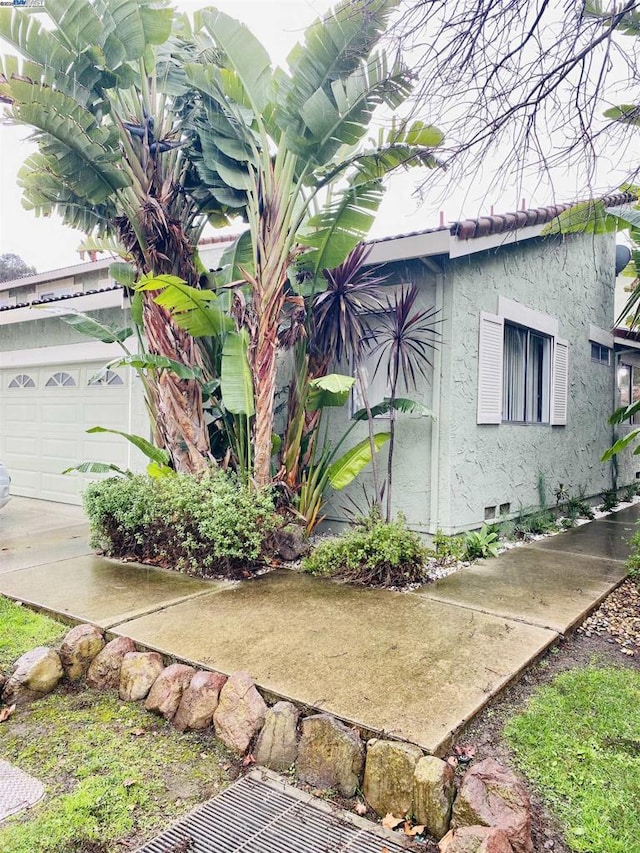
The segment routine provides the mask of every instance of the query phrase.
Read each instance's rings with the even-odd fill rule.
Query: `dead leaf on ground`
[[[251,753],[244,757],[244,758],[242,762],[242,766],[245,767],[249,766],[256,763],[256,759],[252,753]]]
[[[145,735],[147,732],[147,730],[143,728],[136,728],[131,731],[130,734],[135,737],[139,737]]]
[[[353,809],[357,814],[361,816],[366,815],[367,811],[367,807],[364,803],[356,802]]]
[[[134,779],[129,778],[124,780],[122,784],[125,788],[129,788],[136,784],[136,780]]]
[[[411,826],[410,822],[405,822],[404,829],[404,834],[411,837],[414,837],[421,834],[425,831],[425,825],[419,825]]]
[[[458,767],[458,758],[454,756],[450,756],[446,759],[446,763],[447,763],[453,767],[454,769]]]
[[[15,712],[16,708],[16,704],[11,705],[0,709],[0,723],[8,720],[11,715]]]
[[[399,818],[395,817],[392,813],[387,813],[383,819],[381,823],[384,828],[392,830],[396,828],[401,824],[404,823],[404,818]]]

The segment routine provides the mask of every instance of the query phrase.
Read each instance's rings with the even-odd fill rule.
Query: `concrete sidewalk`
[[[94,623],[117,635],[127,635],[146,647],[223,672],[248,669],[260,687],[269,694],[333,714],[373,732],[392,735],[418,744],[434,754],[445,751],[452,737],[484,704],[563,634],[580,622],[626,575],[627,543],[640,516],[640,505],[557,536],[507,552],[494,560],[484,561],[409,594],[352,587],[282,569],[245,582],[205,581],[158,569],[95,557],[86,546],[87,529],[79,509],[16,497],[0,514],[0,593],[71,618]]]

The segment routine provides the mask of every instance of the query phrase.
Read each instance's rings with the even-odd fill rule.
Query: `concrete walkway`
[[[0,593],[72,619],[91,622],[116,635],[127,635],[146,647],[226,673],[247,668],[261,688],[269,694],[332,713],[369,731],[409,740],[436,754],[445,751],[453,735],[493,696],[562,635],[573,629],[626,575],[627,542],[640,518],[640,505],[529,546],[514,549],[407,594],[352,587],[282,569],[246,582],[205,581],[158,569],[96,557],[87,546],[87,527],[78,508],[15,497],[0,514]]]

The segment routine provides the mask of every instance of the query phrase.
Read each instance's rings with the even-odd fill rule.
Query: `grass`
[[[561,822],[568,844],[576,851],[597,851],[601,853],[640,853],[640,688],[640,672],[624,669],[588,667],[561,674],[551,685],[542,688],[534,695],[525,712],[511,719],[505,728],[505,735],[514,752],[517,764],[539,791]]]
[[[74,688],[75,692],[58,692],[28,707],[18,709],[2,727],[0,755],[44,782],[47,794],[40,804],[0,825],[0,851],[15,853],[121,853],[139,846],[197,804],[218,792],[228,782],[229,757],[220,744],[210,734],[178,734],[169,723],[144,711],[141,706],[120,701],[116,695]]]
[[[0,673],[9,671],[17,659],[27,651],[39,646],[56,644],[69,629],[68,626],[16,604],[0,595]]]

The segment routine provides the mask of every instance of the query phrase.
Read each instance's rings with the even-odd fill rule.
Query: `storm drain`
[[[272,773],[254,770],[220,794],[174,824],[171,828],[139,849],[137,853],[279,853],[395,853],[417,847],[361,818],[333,808],[326,803],[289,786]]]
[[[45,789],[42,783],[33,777],[6,761],[0,759],[0,822],[12,815],[32,806],[40,800],[44,794]]]

